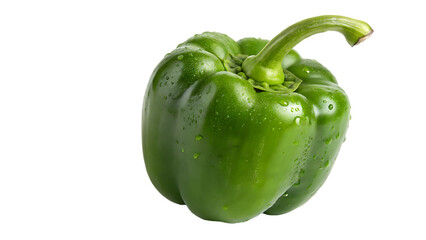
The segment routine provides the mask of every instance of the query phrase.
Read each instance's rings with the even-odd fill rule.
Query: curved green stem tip
[[[373,29],[366,23],[362,21],[346,17],[334,15],[324,15],[303,20],[291,26],[284,30],[275,37],[255,56],[248,57],[243,63],[242,68],[247,77],[255,80],[258,82],[264,82],[271,85],[284,83],[284,75],[281,63],[284,57],[293,47],[306,38],[318,33],[329,31],[336,31],[344,35],[348,43],[352,46],[359,44],[369,37],[373,33]]]

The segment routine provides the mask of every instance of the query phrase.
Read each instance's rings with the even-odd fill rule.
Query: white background
[[[258,1],[6,1],[0,2],[0,239],[310,239],[425,239],[426,208],[425,99],[425,16],[421,1]],[[152,71],[163,56],[192,35],[206,31],[222,32],[237,40],[244,37],[259,37],[270,39],[286,27],[302,19],[323,14],[337,14],[365,20],[376,30],[373,36],[361,45],[351,48],[338,33],[325,33],[311,37],[295,47],[303,57],[316,59],[332,71],[349,96],[352,104],[352,118],[347,136],[334,168],[325,185],[307,204],[288,214],[279,216],[261,215],[245,223],[229,224],[200,220],[184,206],[176,205],[162,197],[151,184],[144,166],[141,144],[141,111],[144,92]]]

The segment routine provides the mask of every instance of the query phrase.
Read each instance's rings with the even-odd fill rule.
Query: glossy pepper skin
[[[337,84],[335,77],[323,66],[314,60],[303,59],[292,49],[297,43],[315,33],[333,30],[341,32],[351,46],[357,44],[373,32],[365,22],[339,16],[321,16],[302,21],[286,29],[271,41],[249,38],[236,42],[225,34],[208,32],[190,38],[165,57],[154,70],[145,94],[142,121],[143,152],[147,171],[152,182],[161,194],[175,203],[186,204],[192,212],[203,219],[227,222],[243,222],[263,213],[276,215],[291,211],[309,200],[325,181],[336,159],[339,150],[344,140],[350,116],[350,105],[347,95]]]

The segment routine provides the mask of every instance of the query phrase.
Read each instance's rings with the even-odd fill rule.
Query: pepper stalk
[[[300,42],[306,38],[318,33],[329,31],[336,31],[343,34],[349,44],[354,46],[362,42],[366,39],[373,33],[373,29],[366,23],[362,21],[346,17],[334,15],[324,15],[303,20],[285,29],[269,42],[257,55],[246,58],[242,65],[242,69],[246,76],[258,82],[272,85],[283,84],[284,78],[283,68],[281,63],[286,54]]]

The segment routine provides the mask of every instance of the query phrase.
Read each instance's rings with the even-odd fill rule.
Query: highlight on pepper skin
[[[287,213],[302,205],[312,197],[325,182],[337,157],[340,147],[344,141],[350,118],[350,105],[348,97],[331,72],[317,61],[303,58],[293,49],[300,41],[315,34],[327,31],[339,31],[351,46],[358,44],[374,32],[369,25],[362,21],[335,15],[325,15],[304,20],[290,26],[270,41],[256,38],[246,38],[236,41],[224,34],[215,32],[204,32],[190,38],[164,57],[153,72],[144,97],[142,121],[142,140],[144,159],[148,174],[153,184],[162,195],[174,203],[186,205],[192,213],[203,219],[233,223],[246,221],[262,213],[276,215]]]

